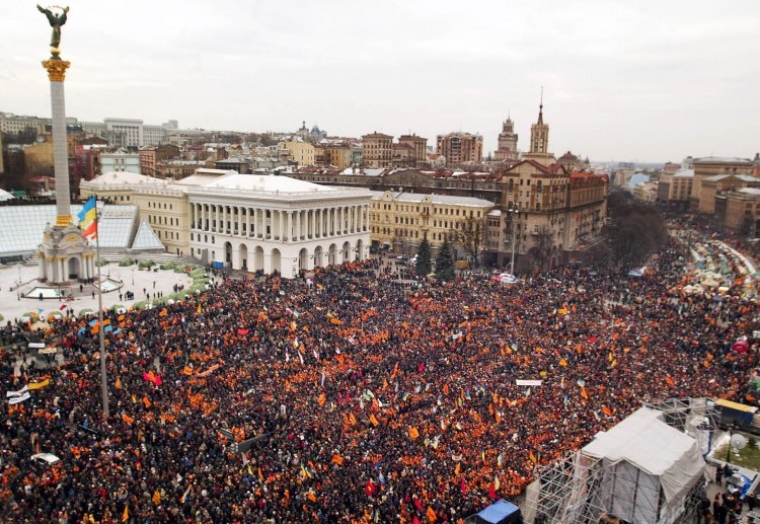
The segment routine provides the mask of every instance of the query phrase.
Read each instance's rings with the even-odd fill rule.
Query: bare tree
[[[528,253],[531,267],[534,272],[541,272],[545,270],[550,260],[552,244],[551,239],[551,232],[547,226],[543,226],[540,230],[537,235],[533,235],[536,237],[536,241],[535,245],[528,249]]]
[[[455,223],[455,228],[451,231],[450,236],[452,244],[463,249],[475,266],[480,266],[481,260],[480,256],[483,244],[484,230],[483,220],[472,217],[466,217]]]

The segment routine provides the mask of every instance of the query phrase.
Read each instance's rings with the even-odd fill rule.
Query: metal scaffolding
[[[703,476],[692,479],[686,490],[673,500],[667,501],[657,478],[643,472],[627,461],[615,462],[591,456],[581,450],[569,454],[553,464],[537,467],[534,481],[527,487],[523,514],[526,522],[537,524],[617,523],[638,522],[670,524],[696,522],[700,511],[704,485]],[[712,404],[708,399],[669,399],[659,403],[645,406],[662,412],[664,421],[670,426],[693,437],[699,442],[701,454],[706,455],[703,439],[710,445],[714,419]],[[618,517],[625,514],[630,521]]]

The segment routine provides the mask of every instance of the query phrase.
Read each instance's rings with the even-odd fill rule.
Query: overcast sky
[[[550,150],[559,155],[568,150],[598,160],[679,161],[687,155],[753,156],[760,148],[760,1],[639,0],[386,0],[382,1],[306,0],[128,0],[69,0],[71,9],[61,40],[62,57],[73,62],[66,81],[67,115],[94,122],[109,117],[141,118],[147,125],[178,119],[180,127],[248,131],[294,131],[305,119],[309,127],[316,123],[332,135],[356,136],[376,130],[397,136],[412,131],[434,143],[436,134],[459,130],[483,134],[486,152],[494,150],[502,121],[510,113],[520,136],[519,148],[528,149],[530,125],[537,117],[541,85],[544,89],[544,118],[550,125]],[[0,8],[0,111],[50,117],[49,88],[40,61],[47,57],[51,28],[32,0],[2,0]]]

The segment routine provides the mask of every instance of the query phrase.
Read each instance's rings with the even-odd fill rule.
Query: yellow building
[[[754,187],[746,187],[742,188],[734,188],[716,196],[716,218],[727,228],[757,237],[760,233],[760,188]]]
[[[324,147],[325,166],[333,166],[341,169],[345,169],[352,166],[352,155],[351,148],[346,145],[328,145]]]
[[[401,135],[398,140],[398,144],[409,146],[413,152],[413,159],[414,161],[413,166],[422,166],[427,164],[427,139],[416,135],[415,133],[411,135]]]
[[[279,146],[281,150],[287,151],[287,159],[292,162],[296,163],[300,166],[312,166],[316,165],[316,153],[315,146],[311,143],[299,141],[291,141],[289,142],[282,142]]]
[[[754,187],[760,187],[760,179],[747,175],[734,175],[725,174],[721,175],[716,175],[702,179],[702,184],[701,195],[699,203],[699,210],[701,213],[714,214],[715,210],[715,197],[721,192],[735,188]]]
[[[705,157],[701,158],[693,159],[694,178],[691,197],[693,209],[698,210],[703,207],[702,202],[702,182],[707,178],[717,175],[725,174],[742,175],[751,175],[755,166],[752,160],[747,158],[727,157]],[[710,198],[714,198],[713,194]],[[710,207],[706,203],[705,206]]]
[[[375,132],[362,136],[362,161],[365,166],[385,168],[390,166],[392,161],[393,147],[393,136]]]
[[[688,203],[691,197],[694,177],[694,169],[681,169],[671,173],[662,173],[659,178],[657,200],[671,204],[680,203]]]
[[[24,156],[26,169],[26,173],[31,176],[44,175],[53,177],[54,171],[53,155],[54,151],[52,139],[44,142],[38,142],[24,147]]]
[[[396,253],[415,254],[426,233],[432,250],[436,250],[443,243],[445,235],[456,236],[457,231],[477,224],[481,232],[480,248],[485,242],[484,229],[486,214],[495,206],[492,202],[478,198],[385,191],[373,191],[370,207],[370,230],[372,243],[375,247],[389,249]],[[451,244],[456,248],[456,241]]]

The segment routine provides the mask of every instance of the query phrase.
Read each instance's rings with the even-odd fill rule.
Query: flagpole
[[[100,353],[101,381],[102,399],[102,408],[104,423],[109,419],[109,405],[107,379],[107,358],[105,350],[105,345],[103,319],[103,313],[102,290],[100,257],[99,240],[99,215],[98,204],[96,200],[96,215],[95,219],[96,241],[96,256],[98,296],[98,326]]]

